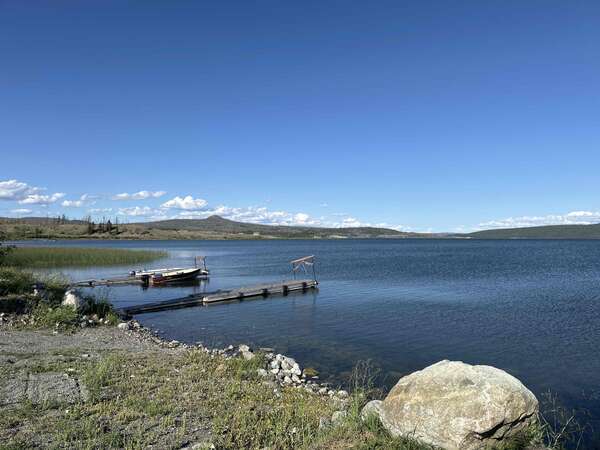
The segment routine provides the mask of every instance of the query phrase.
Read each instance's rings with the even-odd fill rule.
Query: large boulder
[[[369,410],[363,413],[377,415],[385,427],[392,435],[416,438],[425,443],[450,450],[468,450],[488,448],[520,433],[536,420],[539,405],[536,397],[518,380],[502,370],[489,366],[478,365],[474,366],[460,362],[444,360],[400,379],[384,400],[380,403],[369,404]]]

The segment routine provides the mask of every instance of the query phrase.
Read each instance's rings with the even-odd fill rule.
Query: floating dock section
[[[83,280],[72,283],[69,287],[87,287],[106,286],[117,285],[132,284],[143,285],[148,283],[143,281],[142,279],[128,276],[129,277],[123,277],[108,279],[95,279]]]
[[[118,312],[125,317],[129,317],[135,314],[181,308],[200,305],[208,305],[228,301],[241,300],[256,297],[266,297],[272,295],[286,295],[291,292],[298,291],[304,292],[310,289],[314,289],[318,286],[318,282],[313,279],[295,279],[280,282],[247,286],[233,289],[204,294],[195,295],[164,301],[144,304],[122,308]]]

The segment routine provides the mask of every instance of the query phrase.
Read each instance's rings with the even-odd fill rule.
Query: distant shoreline
[[[126,224],[119,223],[115,217],[115,224],[109,220],[98,222],[60,218],[33,217],[20,219],[0,218],[0,240],[61,239],[122,240],[225,240],[324,239],[328,240],[345,239],[466,239],[489,240],[538,239],[551,240],[600,240],[600,224],[578,225],[561,225],[519,228],[483,230],[470,233],[424,233],[408,232],[391,229],[365,226],[361,227],[331,228],[324,227],[269,225],[233,221],[217,216],[212,216],[205,219],[178,219]]]

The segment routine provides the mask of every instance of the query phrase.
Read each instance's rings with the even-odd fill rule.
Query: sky
[[[125,222],[217,214],[235,220],[262,223],[333,226],[377,225],[410,231],[462,231],[512,226],[600,222],[600,3],[596,1],[513,0],[348,2],[344,1],[136,1],[0,0],[0,216],[118,217]]]

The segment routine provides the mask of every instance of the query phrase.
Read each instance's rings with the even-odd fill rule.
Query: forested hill
[[[218,216],[212,216],[205,219],[178,219],[132,223],[119,223],[115,220],[111,223],[107,221],[97,222],[81,220],[70,220],[63,217],[57,218],[46,218],[34,217],[17,219],[9,218],[0,218],[0,235],[7,239],[47,238],[51,239],[68,238],[119,239],[259,239],[330,238],[392,238],[429,237],[427,234],[410,233],[384,228],[368,227],[334,228],[299,226],[288,226],[266,225],[232,221]]]
[[[335,228],[300,226],[289,226],[267,225],[233,221],[217,216],[212,216],[205,219],[175,219],[136,224],[155,229],[168,230],[183,230],[216,233],[268,236],[268,237],[285,238],[319,237],[323,238],[332,237],[365,237],[369,238],[378,237],[403,237],[420,236],[419,234],[403,232],[391,229],[370,227]]]
[[[541,239],[600,239],[600,224],[593,224],[591,225],[561,225],[518,228],[502,229],[486,230],[463,235],[465,237],[480,239]]]

